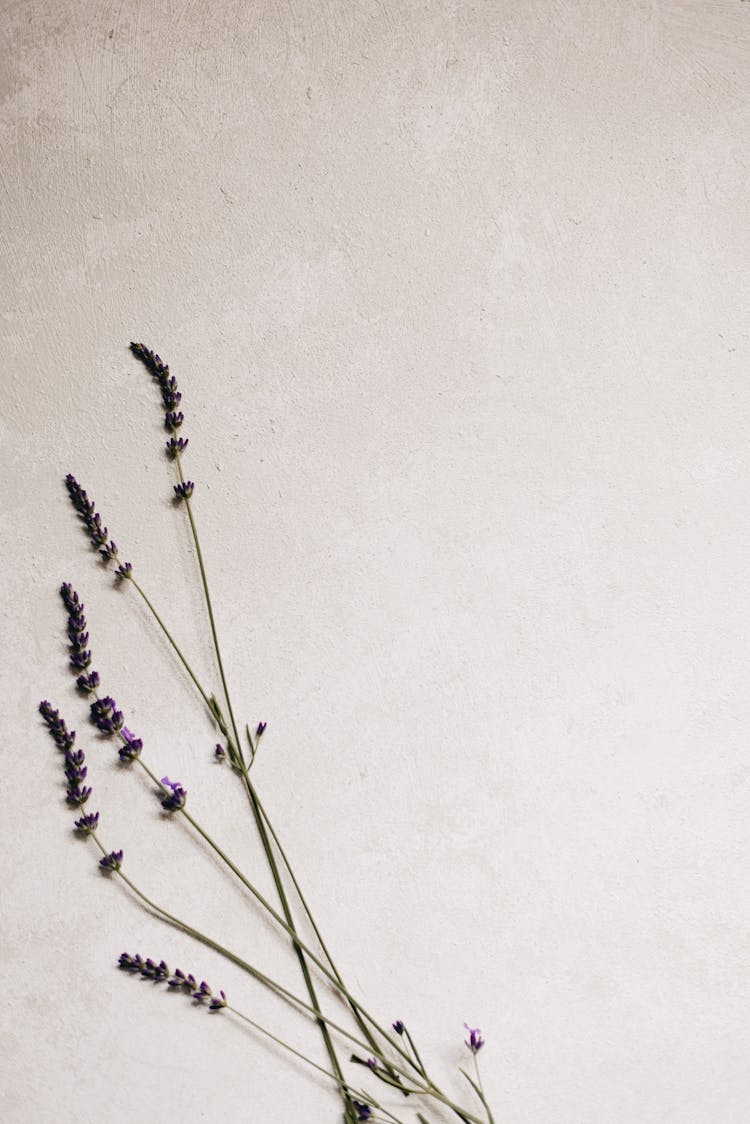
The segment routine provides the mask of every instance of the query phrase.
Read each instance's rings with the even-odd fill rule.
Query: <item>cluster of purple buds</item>
[[[212,1011],[219,1011],[227,1006],[226,994],[222,989],[217,996],[205,981],[198,982],[192,973],[185,974],[179,967],[173,974],[164,961],[157,963],[150,958],[144,960],[139,954],[131,955],[123,952],[119,958],[118,965],[121,969],[157,982],[166,982],[170,988],[183,990],[199,1003],[203,1003],[208,1000],[208,1008]]]
[[[174,486],[174,491],[177,501],[190,498],[194,491],[194,482],[190,481],[184,481]]]
[[[76,679],[76,683],[79,689],[85,693],[91,693],[97,690],[100,685],[100,678],[98,673],[94,670],[86,674],[82,674]]]
[[[115,872],[120,870],[123,859],[123,851],[120,850],[111,852],[100,860],[100,868],[107,872]]]
[[[92,791],[90,787],[84,784],[87,774],[84,751],[75,749],[75,731],[70,731],[65,722],[46,699],[39,704],[39,710],[56,745],[64,755],[64,766],[67,784],[66,800],[72,807],[81,808],[88,800]],[[83,817],[82,821],[77,821],[76,826],[83,822],[85,826],[78,829],[89,832],[96,827],[86,827],[90,817]]]
[[[150,958],[145,960],[138,954],[132,956],[127,953],[122,953],[117,964],[120,968],[134,973],[138,973],[145,978],[159,982],[167,980],[170,974],[169,968],[163,960],[158,965]]]
[[[404,1035],[405,1030],[405,1026],[404,1022],[400,1020],[396,1020],[392,1025],[394,1031],[400,1036]]]
[[[166,444],[168,455],[173,459],[187,448],[188,444],[188,439],[180,437],[180,438],[171,437]]]
[[[108,695],[100,699],[96,699],[91,705],[90,710],[92,720],[99,730],[105,734],[112,735],[123,728],[124,720],[122,712],[118,710],[115,700]]]
[[[364,1121],[369,1120],[372,1116],[372,1110],[370,1106],[357,1100],[353,1100],[353,1106],[357,1114],[357,1121]]]
[[[126,562],[119,565],[116,571],[117,577],[124,579],[128,579],[131,577],[133,568],[131,562]]]
[[[91,814],[85,814],[79,819],[75,821],[75,827],[81,834],[86,835],[93,834],[97,829],[99,821],[99,812]]]
[[[169,812],[177,811],[183,808],[186,802],[187,792],[185,788],[178,782],[173,782],[166,776],[160,779],[163,787],[171,791],[163,794],[161,802],[164,809]]]
[[[81,672],[76,681],[78,688],[87,693],[94,691],[99,685],[99,674],[95,671],[89,671],[92,655],[88,647],[89,635],[84,611],[85,607],[79,596],[70,583],[63,583],[59,591],[68,614],[67,631],[70,648],[70,664],[76,670]]]
[[[179,407],[182,396],[178,389],[175,377],[170,374],[168,365],[163,363],[160,356],[141,343],[131,342],[130,347],[133,354],[142,361],[160,387],[165,416],[165,426],[171,435],[166,444],[168,456],[175,457],[185,450],[189,442],[186,438],[173,436],[183,423],[185,417]]]
[[[85,756],[83,750],[77,750],[69,749],[65,755],[64,766],[68,787],[66,795],[67,802],[73,807],[80,808],[86,803],[91,794],[91,788],[83,783],[87,776],[87,767],[85,763]]]
[[[60,716],[58,710],[53,708],[50,702],[45,700],[39,703],[39,711],[42,716],[55,743],[62,752],[66,752],[73,748],[75,741],[75,731],[69,731],[65,722]]]
[[[110,539],[107,527],[103,526],[101,517],[96,510],[94,502],[88,498],[87,494],[72,474],[67,474],[65,482],[72,504],[84,524],[92,545],[98,550],[100,554],[107,562],[118,557],[118,550],[116,544]]]
[[[123,726],[120,732],[123,740],[123,743],[119,750],[119,756],[122,761],[127,762],[131,762],[139,758],[143,747],[142,739],[135,736],[127,727]]]
[[[483,1046],[484,1042],[481,1032],[478,1028],[473,1029],[466,1024],[464,1024],[465,1028],[469,1033],[469,1038],[465,1041],[465,1045],[476,1055]]]

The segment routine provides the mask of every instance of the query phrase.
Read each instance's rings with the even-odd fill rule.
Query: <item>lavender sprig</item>
[[[187,449],[188,439],[181,437],[177,438],[173,435],[184,423],[184,415],[179,409],[182,397],[178,389],[176,378],[170,374],[169,366],[163,362],[158,354],[148,348],[142,343],[131,342],[130,347],[132,352],[146,367],[159,386],[165,413],[165,427],[172,435],[166,444],[167,453],[172,458]]]
[[[119,733],[123,742],[118,754],[123,762],[130,762],[139,758],[143,744],[124,724],[124,718],[115,701],[110,695],[103,698],[95,697],[90,707],[91,719],[100,731],[108,735]],[[71,650],[70,663],[76,669],[91,666],[92,653],[86,646],[89,640],[84,604],[71,584],[66,582],[61,585],[60,594],[68,614],[67,631]],[[79,676],[76,681],[77,685],[84,693],[95,696],[100,683],[99,673],[93,670]]]
[[[71,731],[57,710],[46,699],[39,704],[39,710],[57,747],[64,755],[64,768],[67,786],[66,793],[66,802],[74,808],[80,809],[86,804],[92,793],[91,787],[84,784],[88,771],[85,762],[84,750],[75,748],[76,731]],[[98,813],[81,817],[76,823],[76,828],[84,834],[88,834],[95,830],[98,820]]]
[[[85,526],[87,533],[92,545],[106,562],[118,558],[118,549],[115,543],[109,537],[109,532],[107,527],[103,525],[102,518],[96,510],[94,503],[72,474],[68,474],[65,479],[66,486],[73,506]]]

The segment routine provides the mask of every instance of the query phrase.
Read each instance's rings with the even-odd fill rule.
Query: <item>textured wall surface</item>
[[[381,1019],[405,1018],[438,1071],[465,1064],[462,1022],[483,1027],[485,1087],[502,1124],[744,1124],[750,1116],[748,930],[750,668],[749,225],[750,5],[739,0],[372,0],[4,0],[2,15],[0,218],[2,225],[2,553],[4,829],[0,1116],[10,1124],[339,1121],[331,1088],[227,1018],[215,1019],[113,968],[123,948],[182,964],[323,1062],[317,1033],[215,954],[164,926],[97,871],[94,848],[72,837],[58,757],[35,713],[48,696],[80,732],[107,847],[124,847],[128,873],[149,893],[300,989],[290,949],[182,823],[164,821],[146,777],[118,769],[112,745],[92,733],[67,671],[59,582],[72,580],[86,601],[97,668],[145,743],[148,763],[187,785],[191,810],[271,894],[242,793],[210,758],[216,736],[187,680],[131,589],[117,589],[78,531],[61,482],[67,470],[79,477],[203,678],[218,687],[185,515],[173,506],[156,389],[126,349],[134,337],[161,351],[181,383],[195,500],[237,712],[269,726],[254,775],[345,976]]]

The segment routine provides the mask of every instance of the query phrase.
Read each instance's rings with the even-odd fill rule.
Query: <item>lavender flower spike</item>
[[[67,632],[71,651],[69,659],[72,667],[86,673],[91,663],[91,652],[87,647],[89,636],[86,619],[84,612],[85,607],[79,596],[70,583],[63,583],[59,591],[68,614]],[[85,692],[93,691],[99,683],[99,676],[94,670],[85,674],[81,674],[76,681],[79,688]]]
[[[464,1024],[465,1028],[469,1033],[469,1038],[465,1042],[466,1046],[476,1055],[483,1046],[484,1042],[481,1032],[478,1028],[473,1029],[468,1026],[468,1024]]]
[[[97,549],[106,562],[118,558],[118,550],[116,545],[109,537],[108,528],[102,524],[101,517],[95,508],[95,504],[80,485],[72,474],[68,474],[65,479],[66,486],[73,506],[83,523],[93,547]]]
[[[187,439],[174,437],[174,432],[180,428],[185,418],[179,408],[182,396],[178,389],[175,377],[170,374],[168,365],[164,364],[159,355],[140,343],[131,342],[130,348],[133,353],[146,367],[160,388],[165,415],[165,426],[172,436],[167,442],[167,452],[170,457],[174,458],[184,451],[188,443]]]
[[[84,784],[87,774],[84,751],[75,749],[75,731],[68,730],[66,723],[48,701],[44,699],[39,706],[39,710],[57,747],[64,755],[64,767],[67,785],[66,798],[68,804],[79,809],[88,801],[92,791],[91,787]],[[94,816],[85,816],[75,824],[77,828],[85,833],[95,830],[96,823],[90,824],[94,820]]]
[[[163,808],[169,812],[177,811],[183,808],[186,802],[187,792],[183,786],[178,782],[173,782],[166,776],[161,779],[161,784],[172,791],[163,795],[161,803]]]

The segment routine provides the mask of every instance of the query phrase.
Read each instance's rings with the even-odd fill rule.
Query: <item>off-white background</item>
[[[66,669],[59,581],[73,580],[87,603],[96,666],[146,744],[146,760],[188,785],[191,809],[266,887],[241,795],[210,759],[214,735],[171,656],[128,591],[116,592],[76,527],[61,480],[72,469],[95,497],[113,534],[209,681],[216,683],[185,522],[172,506],[157,391],[126,349],[140,338],[169,360],[183,390],[191,474],[238,711],[269,726],[256,777],[347,977],[382,1019],[407,1018],[430,1060],[445,1073],[464,1060],[462,1021],[483,1027],[485,1082],[501,1124],[739,1124],[748,1120],[748,743],[750,731],[750,533],[748,203],[750,4],[737,0],[520,0],[430,3],[352,0],[6,1],[3,6],[2,143],[3,780],[4,784],[2,1120],[15,1123],[338,1120],[337,1100],[326,1087],[243,1030],[113,969],[124,947],[190,968],[322,1060],[317,1036],[214,956],[158,924],[97,873],[94,849],[74,839],[62,796],[60,762],[34,711],[43,696],[62,708],[87,750],[104,836],[144,888],[299,988],[290,952],[178,823],[164,823],[147,784],[115,767],[111,746],[92,735]]]

